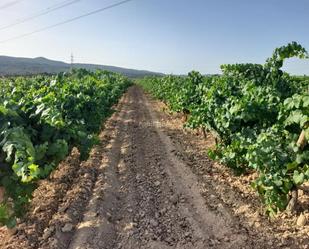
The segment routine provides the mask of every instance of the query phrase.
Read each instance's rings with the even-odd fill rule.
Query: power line
[[[12,1],[0,6],[0,10],[8,8],[20,2],[25,1],[23,0],[14,0],[16,1]]]
[[[72,52],[71,54],[71,58],[70,56],[71,62],[70,67],[71,71],[73,68],[74,60],[74,56]]]
[[[36,33],[37,33],[59,26],[72,22],[85,17],[96,14],[100,12],[106,11],[106,10],[114,8],[132,1],[135,1],[133,0],[125,0],[114,4],[92,11],[79,16],[66,20],[52,25],[41,28],[34,31],[17,36],[5,40],[1,40],[0,43],[4,43],[15,40],[32,35]]]
[[[4,30],[15,26],[32,20],[42,16],[60,9],[76,3],[82,1],[80,0],[72,0],[68,2],[68,0],[64,1],[55,5],[50,6],[47,8],[37,13],[21,19],[17,20],[14,22],[5,26],[1,27],[0,26],[0,30]]]

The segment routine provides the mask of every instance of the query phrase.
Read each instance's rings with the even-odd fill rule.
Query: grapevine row
[[[0,205],[0,223],[10,226],[15,226],[15,217],[23,215],[25,206],[29,201],[37,180],[46,178],[58,164],[62,160],[67,156],[72,147],[78,147],[81,154],[82,160],[86,158],[92,146],[97,140],[97,136],[103,121],[110,114],[112,105],[115,104],[130,83],[125,77],[114,73],[101,71],[91,72],[82,69],[67,73],[62,73],[55,76],[42,76],[6,78],[0,80],[0,178],[1,193],[5,188],[5,194]]]
[[[296,202],[293,194],[304,182],[309,180],[309,147],[306,142],[309,138],[309,94],[308,90],[309,82],[308,77],[294,77],[281,70],[284,60],[294,57],[303,58],[308,58],[308,53],[303,47],[294,41],[286,46],[275,49],[273,54],[264,65],[256,64],[221,65],[222,75],[204,76],[194,71],[189,73],[187,77],[176,76],[154,77],[145,78],[140,82],[145,89],[166,103],[174,112],[182,112],[188,117],[185,126],[192,128],[201,128],[212,132],[217,138],[218,142],[214,150],[209,151],[209,156],[220,161],[233,169],[238,174],[254,171],[258,173],[258,178],[251,184],[261,196],[269,214],[273,214],[280,210],[291,208],[291,203]]]

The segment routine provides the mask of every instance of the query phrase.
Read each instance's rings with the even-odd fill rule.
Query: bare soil
[[[308,226],[297,227],[295,224],[299,214],[283,214],[272,221],[263,214],[263,208],[259,199],[249,185],[250,181],[254,178],[254,174],[238,177],[234,176],[227,168],[209,159],[206,154],[206,149],[213,146],[213,138],[209,135],[206,140],[197,132],[184,130],[181,116],[168,113],[167,109],[163,103],[154,100],[143,92],[138,86],[132,86],[115,107],[116,112],[106,123],[100,135],[100,144],[94,147],[87,162],[80,162],[78,152],[75,148],[71,154],[48,179],[41,181],[25,218],[19,221],[16,230],[10,231],[3,228],[0,233],[0,248],[28,249],[33,248],[47,249],[51,248],[70,249],[126,248],[130,249],[145,248],[174,248],[179,249],[202,248],[308,248]],[[308,219],[308,198],[303,193],[301,201],[303,215]]]

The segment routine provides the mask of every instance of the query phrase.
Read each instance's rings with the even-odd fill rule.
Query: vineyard
[[[145,89],[167,104],[172,111],[183,113],[186,119],[185,127],[196,129],[202,129],[204,133],[211,132],[216,139],[216,147],[208,152],[209,156],[232,168],[236,174],[245,174],[251,172],[255,172],[259,175],[252,183],[265,205],[268,213],[272,215],[285,209],[292,211],[297,207],[297,190],[304,183],[309,180],[309,152],[307,142],[309,138],[309,94],[308,90],[309,82],[308,77],[297,77],[291,76],[281,70],[285,60],[293,57],[308,58],[308,54],[302,46],[294,42],[276,49],[264,65],[256,64],[221,65],[221,69],[223,74],[219,76],[203,76],[199,73],[194,71],[189,73],[187,77],[176,76],[156,77],[149,77],[139,82]]]
[[[218,248],[307,248],[309,228],[308,194],[309,176],[309,76],[292,76],[282,70],[283,64],[289,58],[309,59],[307,51],[295,41],[275,50],[265,64],[238,64],[221,66],[222,74],[205,76],[193,70],[187,76],[157,75],[136,80],[136,84],[120,74],[99,70],[95,72],[80,69],[54,75],[42,75],[0,78],[0,232],[0,248],[10,249],[141,248],[151,249],[156,248]]]
[[[0,167],[1,191],[0,222],[10,227],[15,226],[15,218],[24,215],[24,209],[29,200],[38,180],[46,178],[69,153],[72,147],[78,147],[82,159],[87,158],[90,149],[97,141],[97,134],[100,130],[103,121],[109,116],[112,107],[130,84],[129,80],[118,74],[103,71],[91,72],[80,69],[69,73],[63,73],[56,76],[42,76],[6,78],[0,80],[0,148]]]

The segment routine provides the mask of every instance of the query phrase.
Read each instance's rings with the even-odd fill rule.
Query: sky
[[[42,57],[69,62],[71,53],[75,56],[73,62],[103,64],[175,74],[184,74],[192,70],[197,70],[204,74],[220,73],[220,65],[230,63],[264,63],[267,58],[271,56],[273,49],[295,40],[309,50],[309,0],[134,0],[114,8],[50,29],[32,35],[5,41],[69,19],[111,5],[122,0],[80,0],[73,4],[30,21],[6,29],[2,28],[24,18],[45,10],[57,4],[71,1],[57,0],[0,0],[0,55],[23,57]],[[309,74],[309,60],[289,59],[284,66],[284,70],[292,74]]]

